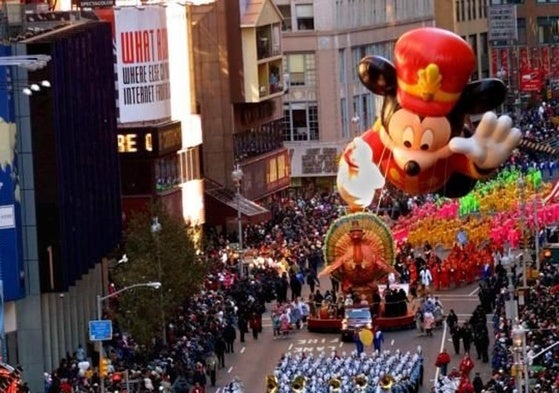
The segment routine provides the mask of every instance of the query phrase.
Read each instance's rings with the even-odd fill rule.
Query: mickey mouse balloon
[[[341,195],[351,208],[367,208],[376,189],[384,185],[382,177],[398,188],[411,195],[434,193],[449,197],[459,197],[468,193],[478,180],[491,176],[510,155],[521,139],[521,132],[513,126],[509,116],[498,116],[490,111],[503,103],[506,96],[506,87],[500,79],[488,78],[470,82],[470,78],[476,66],[475,54],[469,44],[456,34],[439,28],[426,27],[408,31],[399,38],[394,47],[394,63],[380,56],[366,56],[359,64],[358,73],[362,83],[372,92],[384,97],[380,116],[371,128],[355,139],[346,147],[339,164],[337,183]],[[473,133],[467,125],[469,115],[484,114]]]

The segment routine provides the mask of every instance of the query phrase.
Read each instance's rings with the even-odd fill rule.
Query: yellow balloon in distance
[[[359,333],[359,337],[361,342],[366,346],[370,346],[372,344],[373,340],[373,334],[371,330],[367,329],[362,329]]]

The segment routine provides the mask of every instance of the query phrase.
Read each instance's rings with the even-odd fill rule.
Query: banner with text
[[[540,67],[540,58],[539,51],[534,50],[530,51],[528,47],[521,47],[519,51],[519,90],[523,92],[537,92],[541,90],[543,84],[541,68]]]
[[[117,56],[119,118],[120,123],[155,120],[171,117],[171,107],[169,65],[169,50],[165,8],[158,6],[151,7],[147,6],[141,9],[134,7],[124,7],[114,10],[115,36]]]

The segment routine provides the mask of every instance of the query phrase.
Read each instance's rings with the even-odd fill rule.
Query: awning
[[[239,209],[243,217],[252,223],[256,223],[265,221],[271,219],[271,212],[264,207],[242,196],[237,197],[235,192],[223,186],[209,180],[205,178],[204,185],[204,193],[206,197],[206,204],[207,204],[206,213],[208,222],[215,222],[220,220],[227,219],[227,216],[232,217],[236,215]],[[211,200],[207,200],[208,196]]]

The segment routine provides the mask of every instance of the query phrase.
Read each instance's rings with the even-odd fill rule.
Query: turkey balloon
[[[407,31],[397,41],[394,48],[394,63],[380,56],[365,56],[358,65],[359,78],[365,87],[375,94],[383,97],[382,109],[374,125],[347,145],[340,159],[337,177],[337,184],[341,196],[352,209],[366,208],[371,203],[375,190],[382,187],[385,180],[409,195],[435,193],[452,198],[464,196],[472,189],[477,181],[491,176],[510,155],[520,142],[522,132],[513,126],[511,118],[505,115],[497,116],[492,110],[503,104],[508,89],[500,79],[491,78],[469,81],[476,67],[475,54],[470,45],[458,35],[440,28],[425,27]],[[469,117],[478,114],[482,119],[474,130],[470,129]]]

